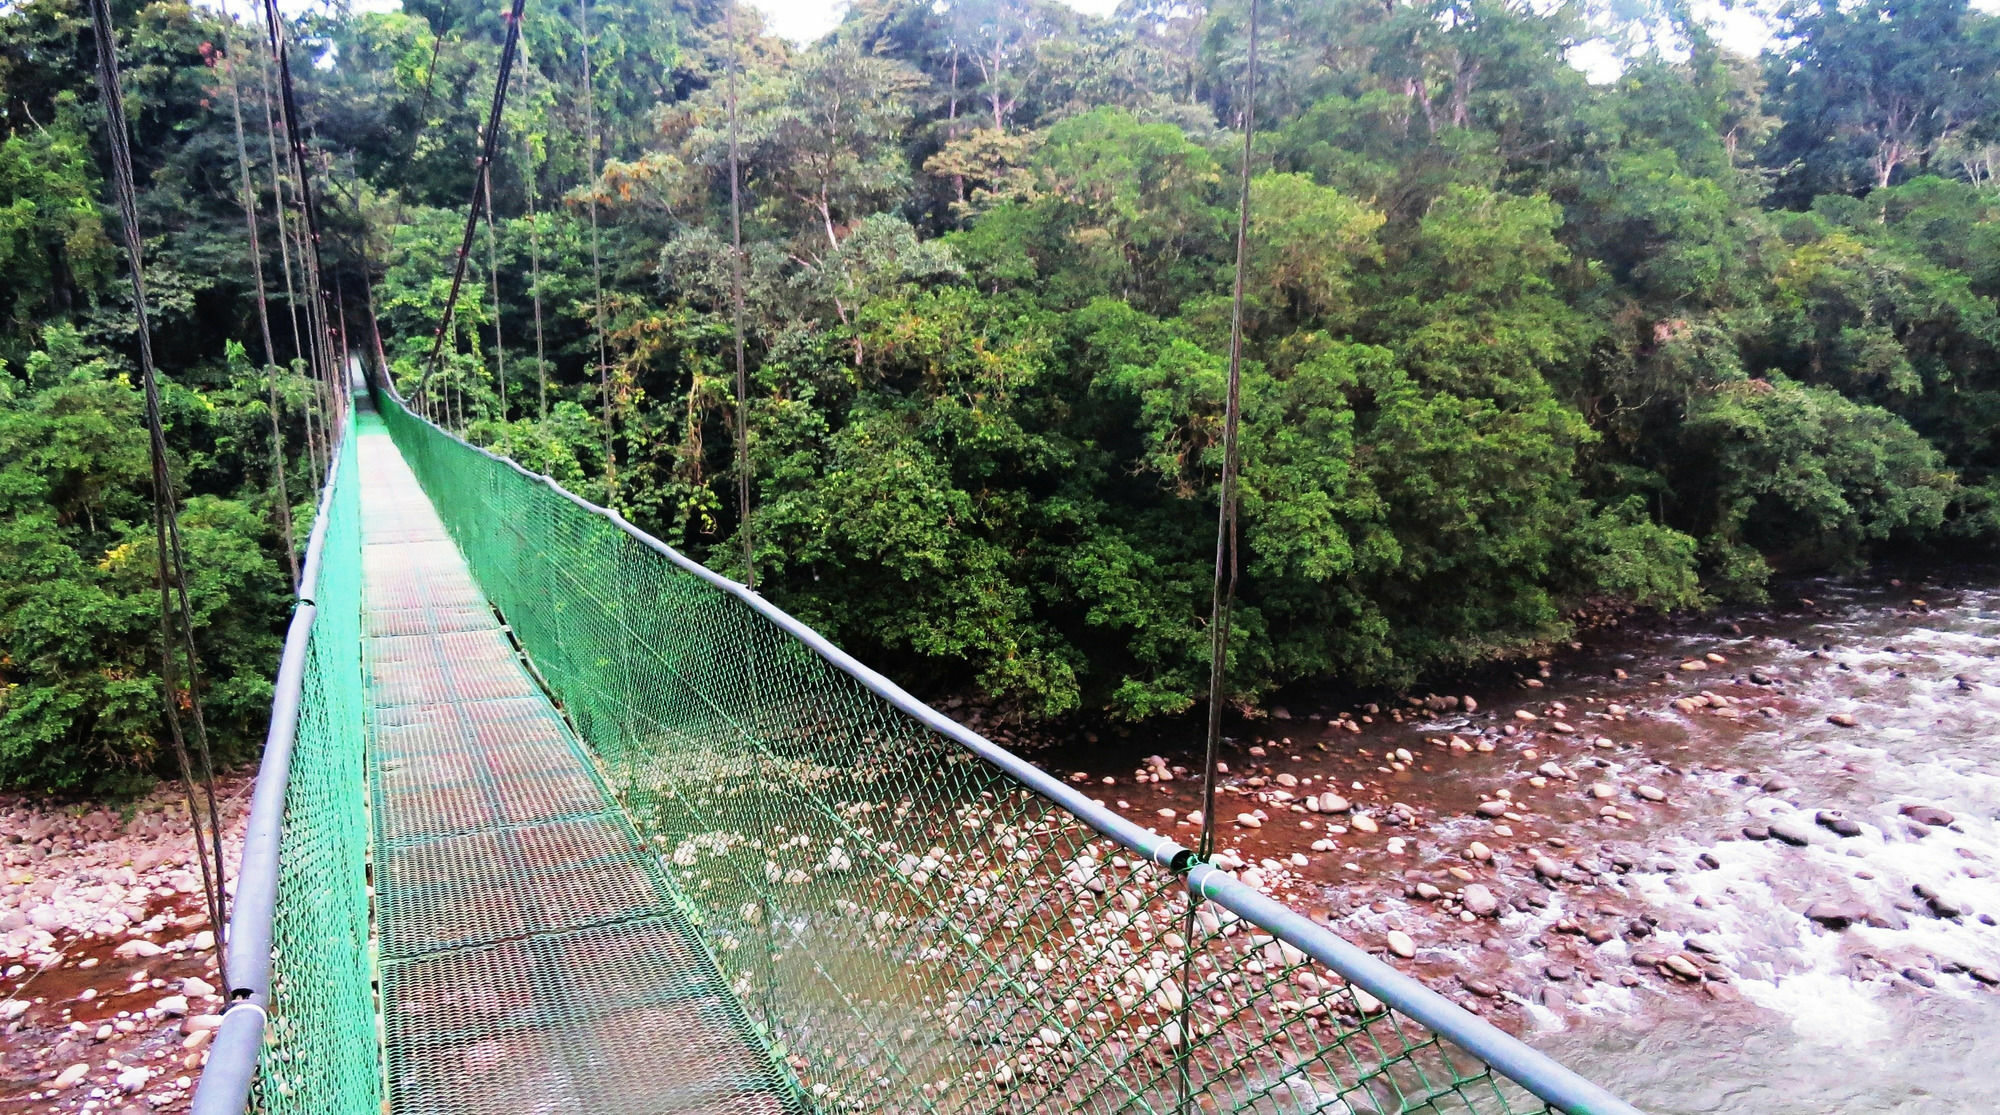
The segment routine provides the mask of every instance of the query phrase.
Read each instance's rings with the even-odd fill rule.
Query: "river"
[[[2000,573],[1985,569],[1917,578],[1791,584],[1781,606],[1608,635],[1579,651],[1413,707],[1318,706],[1296,694],[1270,718],[1237,724],[1229,744],[1218,843],[1245,863],[1242,874],[1657,1115],[1789,1115],[1892,1112],[1946,1115],[2000,1112],[2000,927]],[[1192,843],[1188,811],[1199,807],[1194,752],[1153,742],[1175,776],[1154,781],[1143,744],[1042,757],[1114,805]],[[1408,935],[1414,956],[1392,955],[1389,932]]]

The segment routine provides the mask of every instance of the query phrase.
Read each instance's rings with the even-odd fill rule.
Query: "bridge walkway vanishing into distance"
[[[1559,1111],[1635,1115],[1634,1109],[1168,839],[1122,818],[917,701],[761,598],[562,489],[411,414],[391,392],[358,398],[313,531],[250,822],[228,942],[232,996],[194,1103],[201,1115],[244,1111],[530,1115],[559,1112],[1308,1113]]]

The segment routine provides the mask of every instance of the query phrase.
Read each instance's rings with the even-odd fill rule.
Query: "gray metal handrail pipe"
[[[325,536],[341,462],[338,453],[329,468],[309,540],[275,683],[269,726],[252,796],[224,945],[231,982],[227,1002],[191,1103],[192,1115],[238,1115],[247,1110],[262,1051],[271,985],[272,945],[287,794],[303,696],[304,677],[313,625],[318,611],[316,600]]]
[[[684,571],[734,597],[813,650],[820,657],[899,710],[960,745],[1074,815],[1097,832],[1163,868],[1181,872],[1189,893],[1212,901],[1310,956],[1400,1013],[1452,1042],[1566,1115],[1644,1115],[1642,1111],[1317,923],[1249,886],[1225,871],[1198,860],[1191,850],[1112,811],[1043,770],[922,702],[892,681],[836,647],[822,635],[749,588],[688,557],[625,519],[618,511],[588,501],[514,461],[473,444],[404,406],[404,411],[447,438],[551,489],[586,512],[608,519],[624,533]],[[382,384],[399,408],[403,401],[391,383]]]

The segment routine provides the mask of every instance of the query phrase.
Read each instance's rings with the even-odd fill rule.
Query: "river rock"
[[[1940,918],[1952,919],[1962,916],[1966,911],[1963,905],[1946,897],[1927,884],[1917,883],[1912,888],[1914,894],[1925,901],[1933,912]]]
[[[1509,806],[1507,802],[1499,800],[1491,800],[1480,803],[1474,811],[1481,816],[1491,818],[1497,818],[1503,816],[1508,810]]]
[[[60,1072],[50,1083],[50,1090],[57,1091],[65,1090],[82,1081],[89,1071],[89,1066],[86,1062],[71,1065]]]
[[[121,958],[149,958],[160,955],[166,951],[163,947],[149,940],[137,938],[122,943],[113,950],[114,956]]]
[[[1867,920],[1869,912],[1865,905],[1855,899],[1820,900],[1807,907],[1803,916],[1830,929],[1841,930],[1853,924]]]
[[[1640,785],[1635,788],[1635,793],[1640,797],[1651,802],[1663,802],[1667,796],[1663,790],[1650,785]]]
[[[1812,829],[1798,818],[1788,816],[1773,819],[1768,825],[1770,836],[1785,843],[1797,846],[1805,846],[1813,842]]]
[[[1404,959],[1414,958],[1415,953],[1415,944],[1412,938],[1406,933],[1396,930],[1392,930],[1387,933],[1386,938],[1388,947],[1393,954]]]
[[[1551,883],[1558,881],[1561,877],[1563,870],[1562,865],[1551,858],[1546,856],[1537,855],[1533,862],[1533,868],[1535,873]]]
[[[1918,803],[1904,804],[1899,810],[1902,815],[1920,824],[1932,827],[1947,827],[1954,823],[1955,817],[1952,813],[1935,806]]]
[[[1815,815],[1815,823],[1843,837],[1855,837],[1861,835],[1863,830],[1859,823],[1848,817],[1841,810],[1819,810]]]
[[[1467,886],[1459,893],[1460,902],[1467,911],[1477,916],[1492,916],[1499,910],[1499,902],[1490,889],[1483,885],[1475,883]]]
[[[1261,828],[1262,822],[1254,814],[1245,812],[1237,815],[1235,822],[1238,826],[1253,829]]]
[[[1319,795],[1317,799],[1318,811],[1325,813],[1340,813],[1345,812],[1350,808],[1350,804],[1342,795],[1329,791]]]
[[[1350,823],[1353,829],[1359,832],[1370,834],[1378,832],[1379,828],[1378,824],[1371,816],[1364,814],[1358,814],[1351,819]]]
[[[1665,957],[1660,965],[1673,974],[1689,981],[1699,981],[1702,977],[1702,969],[1693,959],[1682,953],[1674,953]]]
[[[1858,719],[1849,713],[1833,713],[1826,718],[1828,722],[1837,726],[1852,728],[1858,726]]]

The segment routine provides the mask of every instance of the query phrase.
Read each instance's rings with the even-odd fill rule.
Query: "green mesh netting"
[[[273,971],[266,1045],[260,1064],[258,1105],[277,1115],[380,1115],[381,1062],[371,977],[367,821],[361,789],[364,741],[363,692],[357,646],[360,602],[359,497],[355,438],[351,428],[342,440],[316,584],[306,590],[318,606],[311,632],[285,815],[273,942]]]
[[[697,939],[698,963],[718,970],[796,1095],[786,1109],[905,1112],[1488,1112],[1549,1110],[1518,1087],[1261,930],[1213,904],[1194,905],[1180,879],[1122,850],[1072,814],[880,698],[739,599],[687,572],[552,486],[472,448],[385,400],[383,418],[484,593],[503,614],[657,860]]]

